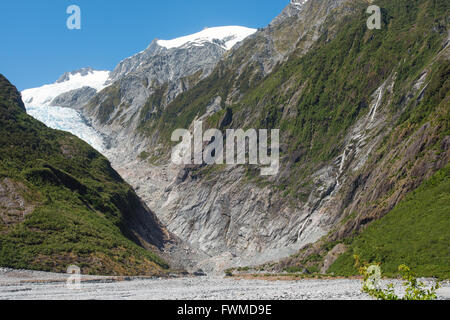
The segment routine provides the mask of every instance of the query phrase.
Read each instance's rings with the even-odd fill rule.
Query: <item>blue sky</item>
[[[180,0],[165,1],[145,0],[18,0],[12,1],[0,0],[0,72],[21,90],[53,82],[64,72],[86,67],[103,70],[112,70],[119,61],[146,48],[154,38],[170,39],[200,31],[206,27],[233,25],[239,25],[256,28],[266,26],[288,4],[289,0]],[[81,8],[82,18],[82,30],[67,30],[66,21],[69,16],[66,12],[67,7],[74,4]]]

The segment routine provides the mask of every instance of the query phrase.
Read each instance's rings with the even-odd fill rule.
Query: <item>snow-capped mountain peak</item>
[[[97,71],[90,68],[86,68],[63,74],[55,83],[46,85],[36,88],[29,89],[22,91],[22,96],[23,100],[26,105],[43,106],[49,106],[54,99],[60,95],[67,92],[83,88],[84,87],[89,87],[99,91],[106,87],[106,81],[108,80],[110,73],[109,71]]]
[[[256,32],[258,30],[240,26],[225,26],[208,28],[193,34],[170,40],[164,40],[154,39],[146,49],[136,54],[121,61],[112,72],[110,80],[111,83],[129,74],[138,72],[145,75],[149,78],[157,79],[161,82],[171,81],[177,79],[193,74],[193,70],[197,71],[203,69],[203,76],[207,75],[225,52],[231,49],[239,42]]]
[[[95,94],[116,81],[123,79],[129,74],[134,73],[136,77],[132,77],[124,81],[130,95],[138,100],[147,96],[146,88],[141,87],[142,79],[156,79],[162,82],[168,82],[177,80],[201,70],[203,75],[207,75],[214,67],[225,51],[229,50],[239,42],[258,30],[236,26],[223,27],[209,28],[195,34],[171,40],[154,40],[147,49],[135,55],[120,62],[113,72],[105,71],[98,71],[88,68],[65,73],[53,84],[48,84],[38,88],[27,89],[22,92],[22,97],[28,113],[52,128],[71,132],[86,141],[99,151],[106,149],[103,137],[84,120],[81,109]]]
[[[257,31],[256,29],[239,26],[225,26],[223,27],[219,27],[207,28],[197,33],[190,35],[170,40],[158,40],[157,44],[162,47],[169,49],[182,47],[186,45],[200,46],[206,43],[214,43],[226,50],[230,50],[236,44]]]
[[[79,75],[83,77],[90,75],[92,75],[97,72],[97,71],[89,67],[85,68],[84,68],[70,72],[67,72],[62,75],[56,82],[57,83],[65,82],[68,81],[76,75],[78,74]]]

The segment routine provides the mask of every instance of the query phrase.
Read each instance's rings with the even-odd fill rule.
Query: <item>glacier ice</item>
[[[36,106],[26,105],[27,113],[31,116],[47,125],[50,128],[69,132],[83,140],[89,144],[98,151],[101,152],[105,151],[105,143],[103,137],[96,130],[89,126],[79,112],[73,109],[53,106]]]
[[[52,84],[45,85],[37,88],[28,89],[21,92],[26,108],[28,114],[47,125],[49,127],[55,129],[69,132],[80,138],[88,143],[98,151],[102,152],[106,149],[103,137],[94,129],[89,125],[79,112],[73,109],[55,106],[50,106],[51,102],[59,95],[67,92],[87,86],[93,88],[98,91],[106,87],[106,82],[110,75],[110,71],[97,71],[89,68],[85,68],[80,70],[64,74],[59,80]]]

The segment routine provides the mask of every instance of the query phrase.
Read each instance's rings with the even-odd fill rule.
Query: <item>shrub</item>
[[[398,267],[398,270],[401,274],[404,281],[403,285],[405,292],[403,296],[398,296],[395,292],[395,286],[391,283],[384,289],[379,287],[378,281],[381,277],[381,271],[379,263],[369,265],[367,262],[360,266],[359,257],[355,255],[356,265],[354,266],[359,267],[360,274],[363,275],[363,286],[362,290],[374,298],[380,300],[433,300],[437,299],[436,291],[441,287],[440,282],[436,282],[429,288],[422,282],[418,281],[416,274],[407,266],[403,264]]]

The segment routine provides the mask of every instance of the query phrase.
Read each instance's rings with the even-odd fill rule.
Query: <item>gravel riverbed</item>
[[[366,300],[370,297],[361,292],[361,284],[359,280],[347,279],[318,280],[278,281],[252,280],[239,280],[217,277],[177,278],[165,279],[123,278],[83,276],[79,289],[69,289],[65,283],[69,275],[0,268],[0,300],[35,300],[80,300],[95,299],[106,300],[115,299],[162,300],[166,299],[177,300],[318,300]],[[450,299],[450,284],[446,283],[439,292],[439,299]]]

